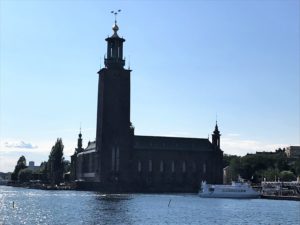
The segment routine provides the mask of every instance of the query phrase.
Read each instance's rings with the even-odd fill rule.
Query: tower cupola
[[[112,26],[113,33],[111,36],[105,39],[107,42],[107,52],[106,57],[104,61],[106,68],[123,68],[125,64],[125,60],[123,58],[123,42],[125,42],[125,39],[119,37],[117,31],[118,33],[119,28],[117,24],[116,15],[122,10],[118,10],[117,12],[112,11],[111,14],[112,12],[115,16],[115,21],[113,27]]]
[[[220,149],[220,137],[221,135],[219,130],[218,127],[217,121],[216,120],[215,130],[213,131],[212,138],[212,143],[216,148]]]
[[[81,128],[80,126],[80,131],[78,135],[77,148],[76,149],[77,153],[81,152],[83,150],[82,147],[82,137]]]

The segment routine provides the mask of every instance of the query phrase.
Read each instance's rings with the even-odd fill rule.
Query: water
[[[176,224],[180,225],[185,224],[223,224],[234,224],[238,225],[247,224],[282,224],[286,225],[291,224],[296,225],[300,225],[300,202],[257,199],[249,200],[217,199],[202,199],[195,195],[190,194],[162,195],[155,194],[105,195],[93,192],[77,191],[48,191],[0,186],[0,224],[10,225],[11,224],[52,224],[56,225],[65,224],[89,224],[112,225],[120,224],[124,225],[157,224]],[[16,204],[13,209],[13,202]]]

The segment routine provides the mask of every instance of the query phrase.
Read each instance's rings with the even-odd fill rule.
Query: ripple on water
[[[195,195],[166,195],[144,194],[120,195],[108,195],[94,192],[74,191],[47,191],[0,186],[0,199],[2,199],[2,204],[0,209],[1,215],[0,221],[6,225],[13,224],[53,224],[57,225],[68,224],[98,224],[102,225],[107,224],[128,224],[132,225],[141,224],[147,225],[154,224],[227,224],[283,224],[292,225],[300,224],[300,202],[284,201],[276,201],[260,199],[250,200],[212,199],[202,199]],[[12,202],[15,202],[15,208],[12,207]]]

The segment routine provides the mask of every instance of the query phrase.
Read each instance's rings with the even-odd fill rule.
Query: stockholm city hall
[[[85,149],[82,145],[82,135],[80,131],[77,147],[71,158],[71,176],[79,189],[104,191],[109,192],[198,192],[201,181],[205,180],[209,183],[222,183],[222,166],[223,152],[220,148],[220,134],[217,123],[212,135],[212,142],[207,138],[191,138],[136,135],[130,119],[130,89],[131,69],[124,69],[125,63],[123,56],[123,46],[125,39],[121,38],[118,33],[119,28],[116,19],[112,29],[114,34],[105,39],[107,43],[107,52],[104,61],[105,67],[99,71],[96,140],[88,143]]]

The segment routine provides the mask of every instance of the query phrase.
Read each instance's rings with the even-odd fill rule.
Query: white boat
[[[200,188],[199,195],[200,197],[211,198],[258,198],[260,197],[260,193],[259,193],[252,189],[252,188],[249,184],[240,182],[234,182],[233,181],[231,185],[216,185],[208,184],[204,181],[201,185],[201,190]]]

